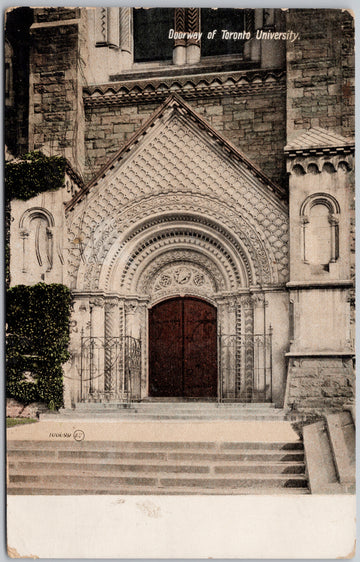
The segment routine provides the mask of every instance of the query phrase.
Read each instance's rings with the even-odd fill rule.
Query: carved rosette
[[[206,272],[201,268],[189,264],[185,262],[179,262],[168,266],[164,268],[154,277],[152,285],[152,293],[155,297],[159,294],[187,293],[204,294],[208,295],[214,293],[215,289],[214,283]]]

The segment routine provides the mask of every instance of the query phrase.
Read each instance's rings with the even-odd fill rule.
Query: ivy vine
[[[6,198],[9,200],[16,199],[27,200],[45,191],[56,190],[64,186],[65,178],[65,171],[67,164],[65,157],[55,156],[48,157],[39,151],[34,151],[26,154],[19,160],[8,162],[5,166],[5,182]]]
[[[62,364],[69,359],[68,347],[69,335],[70,310],[72,299],[70,290],[65,285],[40,283],[33,286],[18,285],[7,291],[6,314],[7,328],[6,353],[7,361],[6,384],[6,395],[26,404],[36,401],[45,402],[49,407],[57,409],[63,405],[63,375]]]

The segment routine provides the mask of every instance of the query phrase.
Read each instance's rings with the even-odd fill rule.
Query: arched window
[[[302,223],[302,237],[303,259],[305,263],[321,266],[326,270],[329,264],[336,261],[339,256],[339,237],[338,226],[340,210],[340,206],[335,198],[328,194],[322,193],[310,195],[304,202],[301,207],[300,212]]]

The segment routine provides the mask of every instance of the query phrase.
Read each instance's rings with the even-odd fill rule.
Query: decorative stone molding
[[[103,297],[94,297],[96,298],[91,298],[89,301],[90,309],[94,308],[95,307],[100,308],[104,308],[105,304],[105,301]]]
[[[289,174],[299,175],[312,174],[316,174],[324,172],[333,173],[337,172],[344,173],[348,173],[352,171],[354,167],[354,158],[351,150],[345,153],[340,148],[339,151],[332,154],[316,154],[315,151],[307,154],[296,155],[293,157],[289,157],[287,161],[287,170]]]
[[[287,157],[287,170],[290,174],[303,175],[306,173],[319,173],[323,172],[334,173],[338,171],[345,172],[350,172],[354,166],[353,157],[355,146],[353,140],[345,138],[329,130],[316,127],[310,129],[287,145],[284,150]]]
[[[182,263],[191,264],[192,267],[195,267],[197,272],[204,272],[208,282],[204,283],[204,288],[210,284],[212,293],[225,289],[225,281],[221,272],[216,265],[213,260],[196,250],[187,249],[185,250],[172,250],[154,258],[148,266],[139,276],[139,281],[137,285],[137,289],[139,293],[152,293],[157,278],[162,272],[166,272],[167,267],[176,267],[176,264]],[[175,287],[171,282],[168,287],[168,292],[172,291]],[[199,290],[199,285],[193,285],[192,288]]]
[[[124,305],[125,313],[128,314],[135,314],[137,310],[138,306],[138,302],[136,301],[125,301]]]
[[[120,75],[112,77],[117,82],[93,86],[88,86],[83,90],[84,102],[85,107],[92,108],[104,106],[116,106],[137,103],[149,103],[160,102],[166,99],[168,95],[175,91],[185,99],[189,100],[201,97],[212,98],[221,95],[246,95],[250,90],[254,95],[254,91],[284,90],[286,85],[284,71],[263,70],[221,73],[215,70],[211,73],[204,66],[204,75],[198,73],[190,78],[177,75],[172,78],[168,77],[170,72],[162,79],[132,79],[124,81]]]
[[[198,223],[198,228],[209,228],[213,231],[212,238],[217,239],[226,238],[239,255],[246,270],[249,283],[254,284],[257,279],[276,279],[276,272],[274,271],[275,257],[272,262],[267,251],[263,247],[264,242],[260,240],[256,231],[251,228],[249,224],[245,226],[243,218],[239,218],[234,211],[225,207],[220,201],[215,202],[196,196],[190,196],[167,195],[160,198],[155,197],[148,200],[139,201],[138,205],[123,210],[124,222],[114,219],[107,228],[104,224],[100,224],[104,230],[98,244],[94,246],[94,255],[100,264],[90,263],[87,267],[86,277],[93,288],[97,288],[98,281],[102,262],[106,263],[107,257],[112,246],[116,247],[116,252],[111,261],[111,267],[115,266],[116,255],[120,255],[124,252],[126,244],[141,232],[145,232],[151,224],[158,228],[166,222],[184,221],[185,224],[190,223]],[[142,218],[157,212],[161,213],[170,208],[174,210],[170,216],[161,216],[148,223],[144,222],[125,239],[117,231],[121,224],[125,230]],[[287,278],[287,253],[282,258],[277,250],[278,268],[284,263],[284,277]],[[274,234],[277,228],[276,223],[269,223],[270,233],[270,240],[276,240]],[[75,268],[80,257],[76,252],[74,247],[71,253],[72,262]],[[222,216],[222,220],[226,225],[226,229],[218,224],[211,217],[219,216],[219,212]],[[280,232],[286,241],[287,237],[287,230]],[[190,215],[190,211],[198,211],[198,216]],[[207,215],[208,219],[204,219],[201,214]],[[135,210],[136,217],[131,216]],[[184,215],[184,210],[188,212],[188,215]],[[272,264],[270,270],[269,258]],[[189,228],[194,228],[189,224]],[[231,231],[235,235],[230,235]],[[107,284],[109,279],[107,275]]]
[[[138,224],[147,229],[146,219],[157,216],[157,221],[181,221],[185,212],[190,221],[208,223],[217,231],[216,238],[220,240],[224,237],[231,241],[230,245],[241,257],[250,283],[270,284],[287,281],[288,273],[288,222],[286,206],[252,174],[252,168],[232,158],[230,152],[226,155],[216,141],[188,118],[187,110],[175,104],[138,145],[125,155],[123,162],[115,163],[102,180],[95,182],[86,200],[68,208],[73,210],[69,216],[69,249],[70,275],[73,279],[73,287],[84,283],[83,276],[88,279],[87,287],[98,288],[104,283],[102,266],[107,260],[111,248],[116,246],[118,252],[123,252],[134,233]],[[80,235],[83,240],[91,240],[82,253],[74,242]],[[81,265],[81,254],[90,262],[78,279],[77,271]],[[106,268],[109,273],[117,258],[114,254]],[[101,197],[97,195],[101,184]],[[130,238],[125,235],[127,231],[131,232]]]
[[[149,257],[155,256],[158,251],[163,248],[167,249],[174,246],[179,247],[185,246],[198,248],[200,252],[204,252],[208,255],[213,255],[225,271],[232,287],[234,288],[239,285],[242,286],[240,273],[235,263],[224,247],[212,240],[207,236],[198,232],[186,232],[185,228],[178,228],[177,230],[168,233],[166,237],[162,237],[161,234],[149,240],[145,240],[141,245],[138,245],[133,253],[131,261],[124,266],[121,276],[121,286],[130,290],[132,279],[143,261]]]
[[[177,261],[161,269],[153,279],[151,293],[155,296],[176,293],[197,294],[205,294],[212,295],[215,291],[214,283],[205,270],[190,263],[185,261]]]

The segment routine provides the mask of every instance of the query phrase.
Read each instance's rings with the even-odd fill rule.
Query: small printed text
[[[293,42],[300,38],[300,33],[290,30],[282,32],[260,30],[262,29],[257,30],[255,34],[245,30],[239,31],[230,31],[226,29],[220,29],[222,30],[215,29],[204,35],[203,32],[180,32],[170,28],[168,38],[178,40],[189,40],[200,41],[201,39],[206,37],[209,41],[219,37],[223,40],[232,40],[236,41],[241,40],[249,40],[252,38],[259,40],[286,40]]]

